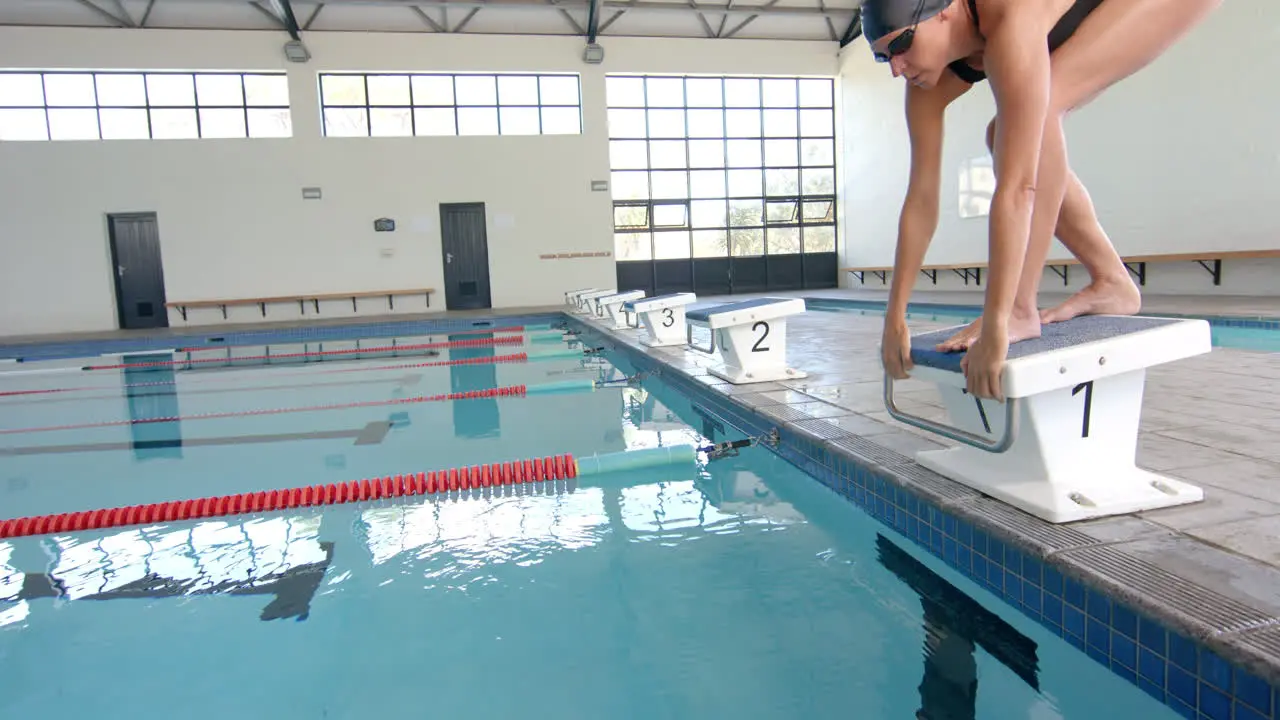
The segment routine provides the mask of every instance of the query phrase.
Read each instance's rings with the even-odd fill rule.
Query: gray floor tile
[[[1205,499],[1199,502],[1180,506],[1148,511],[1141,513],[1143,518],[1167,527],[1182,530],[1194,527],[1239,521],[1260,516],[1280,514],[1280,505],[1241,495],[1232,491],[1211,487],[1204,487]]]
[[[1186,534],[1208,541],[1246,556],[1262,561],[1271,565],[1280,566],[1280,514],[1188,529]],[[1275,592],[1280,596],[1280,589]]]

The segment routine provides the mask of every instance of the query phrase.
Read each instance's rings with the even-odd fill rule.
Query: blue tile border
[[[33,342],[0,344],[0,359],[19,358],[22,362],[171,349],[177,347],[217,348],[235,345],[347,340],[410,334],[430,334],[482,329],[486,327],[561,322],[564,317],[559,311],[516,315],[496,314],[453,319],[389,320],[344,323],[340,325],[304,325],[279,329],[269,328],[220,332],[216,326],[204,326],[191,332],[141,335],[136,337],[60,342]]]
[[[1173,628],[1177,624],[1161,621],[1115,595],[1103,591],[1085,568],[1065,562],[1057,553],[1070,551],[1035,538],[1018,537],[986,516],[969,512],[966,497],[934,503],[912,483],[910,465],[859,456],[853,434],[837,436],[774,419],[729,394],[725,385],[716,389],[645,351],[572,317],[569,322],[594,344],[625,354],[628,362],[641,372],[656,373],[661,381],[691,398],[698,412],[711,415],[749,436],[760,437],[776,433],[776,444],[766,443],[775,453],[1084,653],[1165,705],[1194,720],[1280,720],[1280,665],[1248,668],[1245,662],[1231,662],[1223,655],[1239,648],[1227,645],[1228,633],[1203,639]],[[1069,541],[1074,532],[1065,528],[1057,533]],[[1103,544],[1090,538],[1092,548]]]

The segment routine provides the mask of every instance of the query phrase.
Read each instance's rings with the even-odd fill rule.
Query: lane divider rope
[[[481,338],[453,341],[445,341],[407,345],[387,346],[321,351],[312,351],[271,355],[262,355],[159,361],[143,363],[124,363],[105,365],[91,365],[81,367],[84,371],[153,367],[158,367],[251,360],[274,360],[291,358],[415,350],[449,348],[470,348],[503,345],[515,345],[524,343],[523,336],[513,336],[497,338]]]
[[[579,471],[577,462],[571,454],[450,469],[279,490],[262,491],[75,512],[23,517],[0,521],[0,539],[199,519],[315,506],[332,505],[396,497],[434,494],[462,490],[575,478]]]
[[[0,435],[6,435],[149,424],[156,423],[270,415],[290,413],[432,402],[501,397],[524,397],[528,393],[525,384],[486,389],[416,397],[287,408],[247,410],[150,418],[142,418],[27,428],[0,429]]]
[[[525,362],[529,360],[528,353],[521,352],[497,356],[489,356],[400,364],[292,372],[274,371],[272,377],[377,371],[384,370],[467,365],[513,363]],[[90,386],[9,391],[0,392],[0,397],[8,397],[56,393],[155,387],[177,385],[178,379],[107,386]],[[220,377],[187,377],[182,380],[183,384],[214,381],[225,382],[229,379],[239,379]],[[262,386],[256,389],[270,389],[272,386]]]

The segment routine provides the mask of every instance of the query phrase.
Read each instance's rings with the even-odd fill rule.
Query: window
[[[582,129],[579,75],[573,74],[394,74],[330,73],[320,74],[320,93],[325,136],[335,137],[356,137],[580,134]]]
[[[276,138],[292,136],[287,77],[283,72],[243,73],[0,71],[0,141],[208,138]]]
[[[673,258],[739,257],[835,252],[835,195],[834,80],[830,78],[641,76],[609,75],[606,84],[616,255],[619,261]]]

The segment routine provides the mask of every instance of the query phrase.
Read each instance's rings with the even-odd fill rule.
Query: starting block
[[[624,303],[623,308],[624,312],[637,315],[638,323],[634,327],[643,327],[648,335],[642,335],[640,342],[646,346],[655,347],[685,345],[687,335],[685,306],[696,301],[696,293],[674,293]]]
[[[1204,498],[1202,488],[1138,468],[1135,461],[1146,368],[1212,351],[1210,327],[1205,320],[1118,316],[1085,316],[1043,326],[1043,337],[1011,344],[1002,377],[1004,404],[969,396],[960,364],[963,353],[941,353],[933,348],[959,327],[912,337],[913,376],[937,384],[951,424],[938,423],[900,411],[893,402],[893,378],[885,376],[884,395],[886,409],[893,418],[963,443],[955,448],[918,452],[916,460],[920,465],[1055,524],[1198,502]]]
[[[597,317],[606,314],[612,323],[612,329],[622,329],[627,327],[626,318],[623,309],[624,304],[644,297],[645,293],[641,290],[630,290],[598,298],[595,300]]]
[[[806,311],[805,301],[799,298],[763,298],[686,311],[687,339],[690,348],[714,355],[719,348],[724,367],[707,367],[708,373],[734,384],[739,384],[805,378],[807,373],[786,367],[786,316]],[[706,348],[695,345],[692,336],[693,326],[707,327],[711,332],[711,346]]]
[[[584,288],[565,292],[565,304],[573,308],[578,307],[578,299],[582,294],[598,290],[598,288]]]
[[[592,313],[594,302],[597,298],[604,297],[616,293],[616,289],[595,289],[577,294],[577,305],[573,312],[588,315]]]

